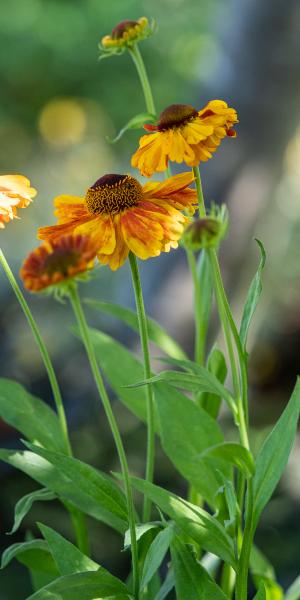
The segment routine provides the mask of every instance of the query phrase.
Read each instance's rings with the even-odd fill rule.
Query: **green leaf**
[[[287,463],[292,446],[295,438],[300,409],[300,380],[299,377],[296,386],[287,406],[281,416],[264,443],[256,459],[256,472],[253,480],[254,500],[253,518],[255,526],[263,509],[269,500],[278,482]]]
[[[234,400],[229,391],[221,384],[217,378],[204,367],[197,365],[197,374],[177,371],[163,371],[156,375],[148,379],[136,382],[127,387],[134,388],[146,385],[150,383],[165,382],[177,388],[181,388],[189,391],[196,392],[203,391],[217,394],[226,401],[232,411],[236,412],[236,408]],[[178,363],[184,363],[188,364],[193,361],[175,361]],[[171,362],[175,362],[174,358]]]
[[[41,400],[33,396],[26,391],[23,386],[13,381],[6,379],[0,379],[0,416],[3,420],[26,436],[29,440],[40,444],[53,450],[64,451],[65,447],[58,418],[53,410]]]
[[[148,531],[157,529],[161,529],[161,523],[157,521],[158,522],[150,522],[137,525],[136,525],[135,529],[136,533],[136,540],[139,541]],[[124,543],[124,550],[127,550],[131,545],[131,538],[130,529],[128,529],[125,534]]]
[[[144,564],[143,568],[141,584],[141,589],[145,588],[159,568],[164,559],[170,545],[172,538],[174,534],[173,529],[170,525],[159,532],[151,544],[147,553]]]
[[[70,480],[72,487],[75,487],[85,494],[91,497],[102,507],[107,511],[109,511],[119,518],[125,521],[127,520],[127,505],[125,495],[110,477],[91,466],[77,459],[42,448],[31,444],[27,442],[26,446],[31,450],[54,465],[54,467]]]
[[[172,561],[175,577],[176,596],[177,600],[207,600],[227,600],[223,592],[206,571],[195,558],[190,549],[177,538],[171,544],[171,551]]]
[[[254,597],[253,600],[267,600],[266,592],[264,584],[262,583],[260,586],[258,591]]]
[[[178,496],[160,487],[132,476],[131,480],[134,487],[145,495],[173,520],[175,521],[179,528],[189,536],[205,550],[214,554],[230,564],[235,568],[235,560],[233,542],[221,524],[205,510],[184,500]]]
[[[124,387],[133,381],[144,378],[144,369],[142,363],[134,356],[121,344],[102,332],[93,329],[89,329],[91,337],[99,364],[111,387],[124,405],[143,421],[147,423],[147,398],[145,389],[135,390]]]
[[[291,586],[288,589],[285,596],[285,600],[299,600],[300,598],[300,576],[298,576]]]
[[[39,501],[47,501],[52,500],[56,498],[56,494],[46,488],[42,488],[26,495],[20,499],[17,503],[15,507],[14,524],[12,530],[7,534],[10,535],[15,533],[18,529],[23,519],[27,514],[30,510],[34,502]]]
[[[101,568],[97,563],[84,554],[75,546],[70,542],[66,540],[59,534],[52,529],[38,522],[38,526],[47,543],[60,575],[69,575],[74,573],[78,573],[86,571],[97,571]]]
[[[57,579],[27,598],[27,600],[93,600],[96,598],[115,598],[115,600],[129,600],[129,593],[125,585],[118,579],[103,569],[96,572],[87,572],[64,576]]]
[[[167,574],[166,578],[157,594],[156,595],[154,599],[155,600],[165,600],[169,593],[174,587],[175,585],[175,581],[174,572],[172,567],[170,567]]]
[[[257,589],[264,583],[265,592],[266,596],[266,600],[282,600],[283,596],[283,592],[281,588],[276,581],[276,577],[274,569],[272,565],[260,550],[256,546],[252,546],[250,558],[250,568],[253,580]]]
[[[207,367],[208,371],[214,375],[219,380],[221,384],[224,384],[227,376],[227,367],[225,358],[222,352],[215,346],[211,351],[208,357],[207,363]],[[207,411],[214,419],[217,419],[219,412],[221,404],[221,399],[219,395],[208,392],[202,392],[200,398],[200,403],[201,407]]]
[[[205,411],[184,395],[177,392],[169,386],[155,383],[155,398],[162,444],[165,452],[181,474],[197,489],[210,505],[214,507],[215,495],[222,482],[217,470],[225,470],[225,475],[230,477],[230,470],[225,466],[223,461],[215,460],[208,461],[198,456],[213,444],[217,444],[223,441],[223,435],[217,422]]]
[[[10,563],[13,558],[17,558],[18,561],[30,568],[43,572],[57,575],[58,573],[55,563],[52,557],[47,543],[43,540],[31,540],[31,541],[20,543],[15,543],[5,550],[2,556],[1,569],[5,568]]]
[[[174,358],[187,358],[184,352],[177,342],[163,329],[158,322],[148,317],[147,320],[147,324],[149,339],[170,356]],[[92,307],[97,309],[105,313],[113,316],[119,319],[135,331],[139,333],[139,327],[137,315],[134,311],[116,304],[89,299],[85,302]]]
[[[254,475],[255,469],[254,461],[251,453],[244,447],[237,443],[224,442],[207,448],[199,455],[199,459],[207,457],[217,458],[225,461],[236,467],[248,478]]]
[[[126,131],[133,129],[138,129],[142,128],[145,123],[156,123],[156,116],[149,113],[140,113],[129,120],[123,128],[119,132],[115,138],[111,139],[109,137],[105,138],[111,143],[115,143],[122,138]]]
[[[98,493],[96,498],[89,490],[85,493],[77,486],[77,482],[64,475],[59,468],[57,468],[47,460],[32,452],[0,449],[0,459],[4,461],[25,473],[42,485],[47,487],[59,496],[63,501],[67,500],[78,508],[83,512],[109,525],[118,531],[124,534],[128,527],[127,520],[116,515],[111,509],[107,509],[99,503]],[[115,485],[114,481],[109,477],[110,485]]]
[[[250,324],[258,303],[262,290],[262,285],[261,280],[262,276],[262,272],[264,268],[266,259],[266,253],[263,245],[260,240],[256,239],[256,241],[259,246],[261,257],[258,269],[256,274],[251,283],[247,296],[242,317],[240,329],[240,336],[241,342],[244,348],[246,348],[247,338],[249,328]]]

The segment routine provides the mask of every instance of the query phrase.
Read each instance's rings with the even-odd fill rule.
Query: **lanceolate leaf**
[[[64,576],[57,579],[27,598],[27,600],[93,600],[97,598],[101,599],[113,597],[116,600],[129,600],[129,593],[125,585],[118,579],[106,571],[102,570],[95,572],[87,572]]]
[[[222,482],[219,471],[223,471],[226,477],[230,476],[230,468],[224,461],[201,458],[201,453],[205,452],[211,445],[218,444],[223,441],[223,435],[217,422],[205,411],[187,397],[173,389],[169,385],[155,384],[156,409],[159,419],[159,427],[163,448],[167,455],[182,475],[197,489],[210,505],[214,507],[215,495]]]
[[[149,339],[170,356],[174,358],[187,358],[184,352],[176,341],[162,328],[158,322],[148,317],[147,319],[147,323]],[[116,304],[89,299],[86,301],[90,306],[119,319],[132,329],[137,332],[139,331],[139,327],[137,315],[134,311]]]
[[[298,379],[296,386],[288,404],[282,414],[280,418],[264,443],[256,459],[256,472],[253,480],[254,494],[254,510],[253,515],[255,526],[263,509],[269,500],[278,482],[287,463],[288,459],[296,434],[300,410],[300,379]]]
[[[74,505],[83,512],[109,525],[118,531],[124,534],[128,527],[127,519],[121,517],[113,512],[113,507],[107,508],[100,503],[98,493],[95,498],[94,492],[89,490],[85,493],[77,485],[77,481],[68,477],[47,460],[32,452],[0,449],[0,459],[22,471],[42,485],[45,486],[54,492],[64,501],[66,500]]]
[[[170,525],[157,534],[157,535],[151,544],[147,553],[144,564],[143,568],[141,585],[141,589],[144,589],[150,581],[160,566],[169,548],[172,539],[174,534],[173,529]]]
[[[155,600],[163,600],[168,596],[169,592],[173,589],[175,585],[175,581],[174,572],[172,567],[170,567],[167,574],[166,578],[157,594],[156,595],[154,599]]]
[[[176,596],[177,600],[207,600],[227,600],[223,592],[206,571],[196,560],[191,551],[186,545],[181,542],[177,537],[171,544],[171,554],[175,577]]]
[[[24,434],[30,441],[39,443],[44,446],[52,450],[63,451],[65,449],[60,426],[57,416],[51,408],[41,400],[31,395],[19,384],[13,381],[6,379],[0,379],[0,416],[4,421]]]
[[[177,371],[163,371],[156,375],[148,379],[136,382],[128,386],[133,388],[143,386],[150,383],[160,382],[165,382],[177,388],[180,388],[195,392],[205,391],[217,394],[226,401],[230,408],[236,413],[236,409],[234,401],[230,393],[220,382],[217,378],[204,367],[199,366],[197,374]]]
[[[253,476],[255,470],[254,461],[252,456],[250,452],[244,447],[237,443],[224,442],[207,448],[202,453],[199,457],[200,459],[207,457],[217,458],[226,462],[228,462],[232,465],[235,466],[241,470],[247,478]]]
[[[17,558],[18,561],[30,568],[52,574],[59,574],[49,549],[48,544],[43,540],[33,540],[27,542],[14,544],[5,550],[2,556],[1,567],[3,569],[8,565],[13,558]]]
[[[49,527],[42,524],[38,524],[39,528],[47,543],[60,575],[66,575],[88,571],[98,571],[101,567],[95,562],[85,555],[75,546],[70,542],[66,540],[59,534]]]
[[[261,254],[261,258],[257,272],[250,286],[246,300],[242,317],[240,329],[240,337],[242,345],[246,348],[247,338],[248,332],[251,320],[256,309],[262,290],[262,285],[261,280],[263,268],[264,268],[266,259],[266,255],[264,247],[261,241],[260,242],[257,238],[256,241],[258,243]]]
[[[39,501],[47,501],[52,500],[56,498],[56,494],[46,488],[43,488],[26,495],[20,499],[17,503],[15,507],[15,511],[14,524],[12,529],[9,534],[15,533],[19,527],[23,519],[30,510],[34,502]]]
[[[185,533],[200,545],[203,549],[216,555],[235,567],[235,560],[233,542],[220,523],[205,510],[194,505],[158,486],[137,478],[131,478],[134,487],[144,494],[174,521],[179,527]]]
[[[26,443],[30,450],[47,460],[52,464],[64,475],[69,478],[75,488],[90,496],[108,511],[110,511],[121,519],[127,519],[127,506],[124,494],[111,478],[85,463],[77,459]]]
[[[113,139],[107,138],[108,142],[115,143],[122,138],[126,131],[133,129],[138,129],[142,128],[145,123],[156,123],[156,116],[149,113],[142,113],[137,115],[136,115],[128,121],[124,127],[120,130],[117,136]]]

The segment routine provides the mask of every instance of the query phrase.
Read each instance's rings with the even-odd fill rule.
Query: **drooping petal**
[[[114,271],[121,267],[127,258],[128,257],[129,249],[124,239],[121,227],[120,221],[120,217],[118,214],[114,219],[114,223],[116,240],[116,244],[114,250],[111,254],[104,254],[99,252],[97,256],[99,261],[104,264],[108,264],[113,271]]]
[[[110,254],[114,251],[116,244],[116,240],[115,229],[111,215],[99,215],[80,225],[76,227],[75,232],[79,234],[88,235],[92,238],[102,254]]]

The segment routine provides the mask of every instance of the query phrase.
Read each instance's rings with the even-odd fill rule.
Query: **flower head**
[[[17,218],[17,208],[26,208],[37,193],[35,189],[30,187],[30,181],[25,177],[21,175],[5,175],[0,177],[0,229],[5,227],[4,223],[8,222],[14,218]]]
[[[68,283],[72,279],[85,273],[93,267],[97,249],[94,242],[91,237],[80,235],[67,235],[56,241],[48,242],[35,249],[25,260],[20,271],[20,275],[26,288],[33,292],[38,292],[50,287]]]
[[[209,214],[205,217],[196,219],[186,227],[181,241],[182,245],[189,250],[196,251],[206,248],[217,247],[222,239],[226,236],[228,225],[228,213],[226,205],[217,206],[213,202]]]
[[[100,178],[88,189],[85,198],[63,195],[55,199],[55,214],[59,220],[57,225],[41,228],[38,235],[40,239],[54,241],[69,233],[89,234],[95,242],[98,250],[97,255],[101,263],[108,264],[112,270],[118,269],[125,261],[130,250],[142,260],[157,256],[162,252],[167,252],[172,248],[176,248],[188,218],[182,214],[183,209],[193,215],[196,199],[196,191],[188,187],[193,181],[192,173],[184,173],[167,179],[162,183],[150,182],[143,186],[131,175],[109,174]]]
[[[166,108],[161,114],[157,125],[144,125],[145,129],[154,133],[142,136],[139,143],[139,148],[132,157],[131,166],[138,168],[143,176],[150,176],[157,171],[163,171],[167,169],[169,160],[179,163],[184,162],[189,166],[197,166],[199,162],[208,160],[219,145],[224,136],[234,137],[237,135],[232,126],[238,122],[236,111],[228,106],[226,102],[219,100],[212,100],[202,110],[198,111],[190,105],[175,104]]]
[[[131,20],[125,20],[121,22],[113,28],[111,35],[107,35],[102,38],[100,47],[104,53],[119,53],[130,47],[135,43],[148,37],[153,33],[155,26],[154,20],[150,24],[146,17],[140,17],[137,21]]]

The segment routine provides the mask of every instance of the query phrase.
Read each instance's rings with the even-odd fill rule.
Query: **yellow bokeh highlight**
[[[75,99],[61,98],[50,100],[44,107],[40,114],[38,124],[40,133],[47,144],[60,148],[66,147],[80,142],[84,136],[87,126],[87,121],[85,108]]]

